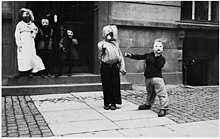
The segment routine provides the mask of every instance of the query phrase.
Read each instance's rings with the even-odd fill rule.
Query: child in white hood
[[[119,47],[119,43],[117,39],[117,27],[112,25],[108,25],[103,28],[103,34],[104,40],[98,43],[98,47],[101,52],[101,66],[100,70],[102,83],[104,100],[104,109],[107,110],[111,109],[112,110],[116,110],[116,104],[122,104],[121,98],[120,85],[120,72],[124,75],[126,74],[125,67],[124,59]]]

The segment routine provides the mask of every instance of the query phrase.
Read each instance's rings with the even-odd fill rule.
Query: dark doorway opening
[[[40,27],[41,20],[45,15],[49,16],[50,24],[54,30],[59,41],[63,35],[66,28],[70,27],[74,29],[74,33],[78,41],[78,45],[77,49],[79,54],[79,60],[75,60],[73,63],[72,73],[88,73],[92,72],[92,68],[93,63],[92,59],[93,53],[93,38],[94,26],[93,22],[94,18],[93,12],[94,2],[90,1],[83,2],[75,1],[64,1],[66,2],[58,1],[43,1],[33,2],[29,1],[31,2],[27,2],[27,8],[29,8],[33,11],[35,18],[35,22],[36,26]],[[64,73],[67,72],[67,64],[64,68]],[[57,67],[54,67],[54,71],[56,71]],[[57,21],[54,19],[57,18]]]
[[[196,34],[190,36],[190,35],[187,36],[184,41],[183,54],[184,63],[183,67],[183,73],[184,75],[183,82],[188,85],[199,86],[209,85],[213,85],[218,84],[218,68],[215,66],[218,65],[219,60],[215,57],[218,57],[218,39],[217,39],[211,35],[205,35],[210,33],[202,34],[201,32]]]

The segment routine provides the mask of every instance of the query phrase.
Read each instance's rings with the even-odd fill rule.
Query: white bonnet
[[[30,14],[32,22],[33,20],[34,22],[34,17],[33,12],[29,9],[25,8],[21,8],[19,11],[19,15],[22,16],[23,12],[28,12]]]
[[[104,27],[103,28],[103,37],[106,37],[106,35],[112,32],[113,34],[113,39],[117,40],[117,30],[118,32],[116,25],[108,25]]]

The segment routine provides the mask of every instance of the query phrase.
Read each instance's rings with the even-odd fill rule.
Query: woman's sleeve
[[[21,29],[19,22],[16,27],[14,37],[15,35],[15,39],[17,46],[21,46],[22,45],[21,40],[20,27]]]
[[[38,33],[38,29],[34,23],[32,23],[33,27],[32,32],[33,30],[32,34],[33,38],[35,38],[37,33]]]

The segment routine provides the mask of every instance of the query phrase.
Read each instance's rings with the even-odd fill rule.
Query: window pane
[[[196,1],[195,4],[195,19],[198,21],[208,21],[208,1]]]
[[[219,21],[219,2],[217,1],[213,1],[211,7],[211,20],[214,21]]]
[[[184,19],[192,20],[192,1],[185,1],[181,2],[181,19],[185,20]]]

